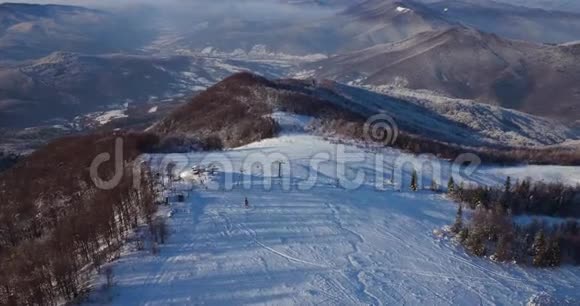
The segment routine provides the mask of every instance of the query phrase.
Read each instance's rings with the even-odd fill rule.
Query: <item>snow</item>
[[[388,178],[392,164],[401,160],[417,165],[430,160],[390,149],[380,151],[349,145],[338,145],[319,137],[295,133],[255,143],[233,150],[206,155],[202,153],[162,155],[152,156],[154,168],[166,164],[169,159],[176,161],[179,173],[196,165],[219,164],[220,171],[214,178],[181,183],[184,191],[193,188],[186,203],[172,203],[172,217],[168,221],[171,231],[169,243],[161,247],[160,254],[155,257],[143,251],[126,254],[114,263],[115,285],[109,293],[111,305],[450,305],[522,305],[545,293],[552,297],[579,300],[580,267],[562,267],[554,269],[537,269],[493,262],[468,255],[453,242],[434,235],[433,231],[453,222],[456,208],[444,195],[423,191],[414,193],[407,190],[397,191],[401,184],[377,191],[375,175],[384,168]],[[488,184],[502,184],[507,173],[516,177],[532,175],[553,181],[556,171],[576,181],[580,178],[580,169],[544,166],[531,169],[485,167],[471,176],[457,179]],[[439,182],[445,182],[449,174],[449,162],[431,160],[443,169]],[[302,119],[279,113],[272,116],[281,122],[304,123]],[[283,178],[277,178],[277,165],[270,173],[268,164],[282,160]],[[356,189],[345,180],[355,181],[356,175],[365,177]],[[96,292],[88,300],[99,305],[99,298]],[[376,169],[377,152],[385,157]],[[252,179],[250,184],[240,184],[243,176]],[[405,169],[403,178],[408,182],[410,169]],[[251,208],[242,207],[246,197]],[[337,182],[337,178],[344,176],[345,182]]]
[[[154,113],[158,111],[158,106],[155,106],[151,108],[148,110],[148,113]]]
[[[105,112],[97,116],[94,120],[100,124],[103,125],[113,120],[129,117],[125,114],[125,110],[121,109],[119,110],[120,109],[116,110],[113,110]]]
[[[526,166],[504,167],[498,168],[494,167],[484,168],[480,169],[482,176],[489,177],[504,178],[504,182],[507,176],[511,176],[513,178],[521,180],[526,179],[530,179],[533,181],[539,181],[563,183],[574,186],[580,184],[580,167],[564,166],[551,166],[549,167],[533,165]]]
[[[579,305],[580,301],[576,299],[567,297],[561,298],[554,297],[547,293],[543,292],[533,296],[528,302],[525,306],[556,306]]]
[[[198,91],[203,91],[207,89],[207,87],[203,86],[194,86],[191,88],[193,92]]]
[[[206,55],[210,54],[214,51],[212,47],[207,47],[201,50],[201,54],[206,54]]]
[[[295,133],[305,132],[314,119],[313,117],[300,115],[284,112],[274,112],[271,116],[276,122],[278,124],[280,131],[283,135]]]
[[[411,12],[412,10],[408,8],[400,6],[399,5],[396,9],[397,12],[404,13]]]
[[[580,134],[580,129],[568,126],[556,121],[513,110],[476,102],[472,100],[448,98],[425,90],[410,90],[396,86],[387,85],[383,86],[359,86],[367,90],[378,93],[385,96],[373,98],[373,96],[363,92],[357,93],[351,88],[343,86],[336,86],[361,105],[367,107],[375,105],[374,113],[385,110],[390,113],[394,114],[399,124],[415,124],[417,129],[425,131],[432,127],[438,125],[436,116],[431,115],[426,116],[423,107],[450,120],[429,133],[432,134],[442,132],[450,142],[479,145],[478,142],[491,143],[517,147],[522,146],[571,145],[577,145]],[[397,105],[387,101],[393,98],[404,100],[405,104]],[[357,80],[353,80],[352,84],[356,86]],[[419,112],[413,106],[420,106]],[[404,79],[398,81],[404,84]],[[467,126],[467,131],[461,132]],[[451,121],[453,126],[448,125]]]

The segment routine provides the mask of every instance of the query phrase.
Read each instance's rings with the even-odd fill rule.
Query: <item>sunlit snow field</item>
[[[443,195],[426,190],[411,193],[407,186],[411,167],[407,166],[394,186],[388,184],[393,160],[417,161],[415,157],[392,150],[379,151],[384,154],[383,169],[387,181],[382,190],[375,187],[376,151],[347,145],[340,149],[335,144],[318,137],[299,134],[290,134],[210,156],[202,154],[174,155],[180,169],[187,171],[191,165],[222,164],[215,177],[196,181],[185,202],[172,204],[174,213],[169,220],[171,234],[168,244],[162,246],[158,257],[145,251],[129,252],[113,264],[116,285],[108,292],[97,290],[90,299],[94,303],[121,305],[227,305],[256,304],[279,305],[522,305],[541,291],[560,298],[579,300],[580,268],[567,266],[555,269],[538,269],[498,263],[470,256],[452,241],[435,235],[435,231],[453,222],[457,206]],[[572,167],[528,167],[494,168],[489,166],[480,168],[468,179],[481,184],[502,184],[508,174],[515,179],[529,177],[551,181],[580,182],[580,169]],[[362,186],[355,189],[337,182],[337,165],[345,164],[345,176],[350,179],[360,170],[367,174]],[[248,162],[265,157],[286,158],[280,179],[275,165],[271,174],[262,167]],[[438,183],[445,186],[449,173],[449,162],[441,162],[442,168]],[[242,176],[252,177],[252,186],[246,189],[241,182]],[[167,156],[156,156],[154,166],[167,162]],[[225,188],[226,174],[232,178],[232,188]],[[192,185],[180,183],[173,187],[187,190]],[[336,161],[339,149],[350,153]],[[246,196],[251,207],[243,207]],[[326,162],[326,152],[332,157]]]

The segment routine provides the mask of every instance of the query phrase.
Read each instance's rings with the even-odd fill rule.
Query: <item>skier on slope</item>
[[[244,204],[245,208],[249,208],[249,202],[247,197],[246,196]]]

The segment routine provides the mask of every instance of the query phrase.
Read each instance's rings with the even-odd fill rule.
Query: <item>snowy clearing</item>
[[[351,154],[339,156],[337,146],[318,137],[303,135],[289,135],[256,143],[237,149],[209,156],[200,154],[172,155],[179,162],[178,169],[185,171],[192,165],[220,164],[221,171],[214,179],[215,185],[204,179],[204,186],[198,182],[184,203],[172,203],[171,234],[168,245],[162,246],[158,257],[144,252],[128,253],[114,264],[115,284],[106,298],[95,292],[87,303],[121,305],[451,305],[523,305],[539,294],[548,294],[556,299],[580,300],[580,268],[567,266],[555,269],[537,269],[506,264],[497,264],[488,260],[469,256],[452,241],[438,238],[433,232],[453,222],[457,206],[443,195],[425,191],[415,193],[392,186],[383,191],[375,189],[375,154],[350,145],[343,148]],[[488,167],[474,173],[474,181],[486,184],[501,184],[507,174],[523,178],[531,173],[538,178],[547,173],[546,180],[554,179],[552,171],[579,181],[580,169],[571,167],[538,167],[528,170],[516,168],[497,169]],[[354,189],[337,186],[338,165],[345,165],[347,178],[353,178],[360,169],[369,179]],[[278,160],[286,156],[282,178],[277,177],[278,171],[275,165],[271,173],[252,161]],[[397,150],[386,150],[383,165],[388,178],[393,160],[401,155]],[[252,187],[246,188],[240,184],[242,175],[253,178]],[[227,175],[233,178],[233,187],[224,190]],[[156,164],[167,163],[167,156],[155,156]],[[423,162],[415,157],[404,155],[405,159]],[[444,170],[441,181],[448,177],[448,170]],[[244,201],[247,196],[250,206],[244,209]],[[441,162],[443,169],[449,168],[448,162]],[[402,181],[410,176],[406,169]],[[102,286],[103,279],[94,286]]]
[[[105,112],[104,112],[96,117],[93,119],[101,125],[103,125],[112,121],[113,120],[120,119],[128,117],[125,113],[125,112],[124,108],[120,110],[113,110]]]
[[[405,7],[399,6],[396,9],[397,12],[405,13],[409,12],[413,11],[412,10]]]

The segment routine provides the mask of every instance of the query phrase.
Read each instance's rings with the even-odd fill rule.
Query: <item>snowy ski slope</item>
[[[457,207],[442,195],[427,191],[411,192],[405,187],[409,178],[410,167],[406,167],[402,177],[403,187],[387,185],[382,191],[375,188],[375,156],[372,151],[348,145],[344,149],[351,154],[345,157],[333,156],[327,162],[325,154],[336,155],[338,145],[314,136],[294,134],[264,141],[208,157],[201,154],[174,155],[173,159],[180,160],[179,168],[186,169],[186,163],[202,165],[222,163],[220,173],[213,178],[202,179],[189,194],[185,203],[172,203],[174,212],[168,223],[172,232],[167,245],[162,246],[158,257],[144,251],[127,253],[113,264],[116,285],[107,293],[96,291],[87,303],[119,305],[432,305],[523,305],[535,295],[544,292],[558,299],[560,304],[580,301],[580,268],[567,266],[556,269],[536,269],[496,263],[468,255],[452,241],[438,237],[433,231],[453,222]],[[483,167],[472,176],[473,180],[485,184],[501,184],[507,175],[522,179],[530,174],[548,180],[573,180],[580,183],[580,169],[571,167],[495,168]],[[346,177],[351,178],[362,168],[367,177],[362,186],[355,188],[337,186],[337,165],[346,164]],[[271,173],[247,161],[282,160],[284,155],[288,158],[283,165],[282,179],[277,178],[278,172],[275,165]],[[386,150],[383,165],[386,169],[385,177],[389,178],[391,163],[401,154],[394,150]],[[224,190],[226,169],[234,173],[231,190]],[[448,162],[442,162],[441,180],[445,185],[448,175]],[[243,175],[253,178],[251,189],[240,183]],[[263,182],[264,177],[271,178],[272,185],[269,191]],[[166,162],[168,156],[156,156],[157,163]],[[403,155],[405,160],[418,161],[414,156]],[[246,196],[251,207],[245,209],[243,203]],[[100,286],[103,280],[96,280],[95,286]]]

